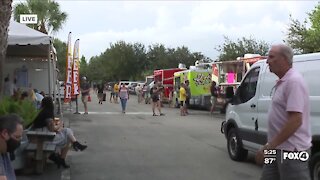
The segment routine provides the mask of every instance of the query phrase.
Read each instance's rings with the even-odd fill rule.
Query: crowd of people
[[[138,104],[145,102],[145,104],[151,104],[153,116],[162,116],[165,114],[160,110],[163,106],[162,102],[164,94],[164,87],[161,82],[157,81],[152,87],[146,84],[139,84],[134,87],[134,91],[137,96],[137,100]],[[122,113],[126,113],[127,101],[129,100],[130,94],[129,88],[124,84],[116,83],[109,85],[112,87],[108,88],[106,84],[99,84],[94,86],[94,92],[96,92],[99,104],[103,104],[103,101],[106,101],[106,90],[109,89],[110,91],[110,95],[109,102],[118,104],[120,100]],[[190,105],[191,92],[189,82],[188,80],[180,84],[178,91],[177,97],[174,101],[174,91],[169,92],[169,102],[168,100],[169,107],[172,107],[175,101],[176,101],[176,105],[180,107],[180,115],[185,116],[189,114],[188,109]],[[215,81],[213,81],[210,88],[211,96],[210,101],[212,105],[210,109],[212,115],[216,109],[217,99],[220,93],[219,87],[217,85]],[[87,101],[83,100],[85,108],[85,114],[88,114],[87,109]],[[82,92],[87,92],[83,88],[89,85],[82,85]],[[84,76],[83,83],[86,83],[86,79]],[[88,97],[82,97],[82,99],[86,99]]]

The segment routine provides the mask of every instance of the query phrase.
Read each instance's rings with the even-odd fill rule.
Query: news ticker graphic
[[[266,165],[271,164],[275,162],[277,158],[277,150],[273,149],[267,149],[269,150],[265,150],[263,151],[264,155],[264,164]]]
[[[306,161],[309,159],[309,153],[305,151],[295,151],[291,152],[280,150],[277,151],[276,149],[268,149],[270,150],[265,150],[263,151],[264,155],[264,164],[270,164],[274,163],[277,159],[278,158],[280,157],[281,163],[283,163],[283,160],[297,160],[305,162]],[[280,152],[281,153],[280,156],[276,154]]]

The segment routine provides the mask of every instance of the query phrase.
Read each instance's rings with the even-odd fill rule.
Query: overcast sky
[[[68,19],[62,30],[59,31],[55,36],[66,42],[68,33],[72,31],[72,39],[73,43],[78,37],[80,40],[80,54],[84,54],[88,60],[93,55],[98,55],[110,46],[108,45],[122,39],[127,42],[140,42],[146,45],[154,43],[162,43],[169,47],[175,47],[185,45],[192,51],[198,51],[211,58],[216,59],[218,52],[213,48],[223,43],[223,34],[233,39],[252,36],[257,39],[265,40],[270,43],[281,43],[285,36],[289,22],[289,14],[298,19],[302,20],[307,17],[306,13],[311,11],[317,3],[317,1],[215,1],[122,1],[68,1],[59,1],[62,11],[68,12]]]

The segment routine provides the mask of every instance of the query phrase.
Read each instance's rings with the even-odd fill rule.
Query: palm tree
[[[50,34],[56,32],[61,29],[63,24],[65,23],[67,18],[67,14],[66,13],[61,11],[60,9],[60,5],[56,2],[52,0],[28,0],[24,3],[22,2],[18,4],[14,7],[14,19],[17,21],[21,20],[20,19],[20,14],[37,14],[38,18],[38,24],[32,25],[27,25],[30,27],[46,34]]]
[[[12,0],[0,0],[0,43],[0,98],[2,97],[3,91],[2,89],[3,85],[3,75],[4,63],[6,52],[7,47],[8,29],[12,11]]]

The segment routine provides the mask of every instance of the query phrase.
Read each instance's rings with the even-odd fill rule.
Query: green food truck
[[[210,92],[211,81],[212,75],[212,71],[210,68],[206,69],[200,66],[190,66],[190,69],[174,73],[174,95],[176,102],[176,107],[179,107],[178,103],[180,84],[186,82],[184,81],[189,80],[189,85],[191,93],[190,104],[191,105],[189,106],[209,109],[211,105],[210,100],[211,93]]]

